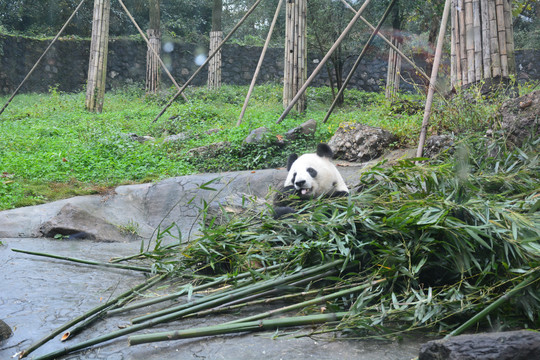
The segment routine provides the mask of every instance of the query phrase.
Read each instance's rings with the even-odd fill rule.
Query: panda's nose
[[[296,181],[295,184],[296,187],[300,188],[307,182],[304,180],[298,180],[300,181]]]

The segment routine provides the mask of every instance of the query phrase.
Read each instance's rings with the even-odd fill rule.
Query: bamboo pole
[[[496,11],[498,39],[500,59],[501,70],[501,74],[504,78],[508,76],[508,59],[506,33],[505,20],[504,11],[503,0],[496,0]]]
[[[221,67],[222,63],[221,56],[221,51],[219,51],[209,63],[208,74],[208,78],[207,85],[209,89],[217,89],[221,87]],[[210,44],[209,51],[212,52],[219,46],[223,37],[223,31],[210,31]]]
[[[61,326],[55,330],[50,334],[41,339],[37,342],[32,345],[28,348],[24,350],[19,354],[19,358],[23,358],[27,356],[41,346],[56,336],[78,323],[99,312],[104,309],[108,308],[112,304],[114,304],[121,300],[127,296],[138,291],[142,288],[148,283],[154,280],[156,277],[147,280],[143,283],[136,286],[121,294],[115,298],[105,303],[94,308],[82,315],[76,318]]]
[[[295,104],[304,93],[313,80],[318,74],[327,61],[352,28],[359,18],[362,13],[370,2],[370,0],[365,0],[361,8],[360,8],[331,48],[317,66],[301,88],[299,90],[282,114],[276,122],[277,123],[281,123],[288,114]]]
[[[428,123],[431,111],[431,107],[434,93],[434,86],[436,82],[441,57],[445,31],[449,13],[451,0],[446,0],[440,27],[432,72],[427,95],[420,137],[416,156],[421,157],[423,152],[423,148],[425,141]]]
[[[172,332],[162,332],[151,334],[130,336],[128,339],[130,345],[134,345],[152,342],[165,341],[198,337],[233,333],[251,331],[257,331],[270,330],[289,327],[293,327],[326,323],[339,321],[349,314],[346,312],[339,312],[337,313],[310,315],[259,321],[255,321],[232,324],[225,324],[193,329],[170,331]]]
[[[474,62],[475,80],[476,82],[480,81],[483,77],[482,70],[483,72],[482,57],[483,59],[482,52],[481,22],[480,17],[481,17],[480,8],[480,0],[473,0],[473,23],[474,45]]]
[[[489,32],[490,36],[489,40],[490,42],[492,70],[492,77],[496,77],[501,75],[501,65],[500,52],[498,40],[498,35],[496,15],[496,8],[494,0],[488,0],[488,7],[489,27],[490,31]]]
[[[16,89],[12,94],[0,111],[0,116],[10,103],[20,90],[21,88],[31,75],[44,57],[63,32],[83,4],[85,0],[81,0],[81,1],[74,11],[51,42],[42,54],[38,59],[31,69]]]
[[[482,41],[483,63],[483,73],[485,78],[489,78],[492,77],[491,68],[491,56],[490,37],[490,33],[488,7],[488,0],[480,0],[481,14],[481,23],[482,21],[481,30]]]
[[[283,1],[284,0],[279,0],[268,34],[260,56],[258,63],[251,82],[250,87],[246,96],[243,107],[236,125],[238,127],[241,123],[248,105],[249,101],[260,71],[269,44],[273,33],[274,29]]]
[[[475,60],[474,53],[474,47],[473,24],[473,11],[472,0],[465,0],[465,30],[466,34],[465,41],[466,47],[467,69],[467,83],[473,83],[475,80],[475,76],[474,71],[475,67],[474,60]]]
[[[181,88],[169,71],[159,55],[150,42],[129,11],[125,5],[122,0],[118,0],[120,4],[132,22],[147,45],[161,65],[162,68],[178,90]],[[182,94],[184,101],[188,101],[187,97],[183,94]]]
[[[106,263],[94,261],[82,259],[58,255],[42,253],[24,250],[18,249],[12,249],[12,251],[21,253],[52,258],[78,263],[93,265],[101,267],[114,268],[120,269],[133,270],[147,273],[151,273],[153,271],[149,268],[142,267],[127,265],[120,264]]]
[[[506,46],[508,62],[508,70],[509,74],[515,73],[516,71],[515,55],[514,50],[514,40],[513,27],[512,14],[510,0],[503,0],[504,18],[506,38]]]
[[[262,0],[257,0],[252,6],[240,20],[220,44],[208,57],[205,61],[192,75],[160,112],[154,119],[153,122],[155,122],[159,119],[178,97],[182,94],[185,89],[216,54],[235,32],[246,19],[256,8]]]
[[[326,123],[336,105],[353,75],[360,63],[371,43],[389,14],[396,0],[391,0],[385,12],[376,27],[371,34],[368,40],[362,50],[360,54],[353,65],[349,73],[344,81],[328,111],[323,120],[323,123]]]

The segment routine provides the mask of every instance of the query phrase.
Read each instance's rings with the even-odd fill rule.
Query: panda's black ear
[[[288,159],[287,164],[287,171],[290,171],[291,168],[293,163],[298,159],[298,155],[296,154],[291,154]]]
[[[324,143],[319,143],[317,147],[317,151],[316,154],[320,157],[326,157],[332,159],[333,157],[333,153],[331,149],[328,144]]]

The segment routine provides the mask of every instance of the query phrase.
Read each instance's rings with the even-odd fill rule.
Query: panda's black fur
[[[288,175],[283,185],[283,189],[277,194],[274,200],[274,217],[277,218],[296,211],[291,205],[294,199],[305,200],[322,196],[333,197],[349,195],[349,191],[341,175],[335,166],[331,161],[333,157],[333,153],[331,149],[327,144],[322,143],[317,145],[317,150],[315,154],[305,154],[299,157],[297,154],[291,154],[288,159],[287,164]]]

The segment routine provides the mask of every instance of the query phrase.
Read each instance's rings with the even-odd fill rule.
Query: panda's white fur
[[[333,197],[336,196],[346,196],[349,192],[348,188],[339,172],[331,160],[333,156],[332,149],[326,144],[319,144],[317,147],[317,152],[313,154],[305,154],[299,157],[295,154],[289,155],[287,166],[288,174],[284,184],[284,188],[282,193],[278,194],[274,202],[275,217],[278,218],[284,215],[296,211],[288,205],[290,205],[289,196],[293,195],[303,200],[323,196]]]

